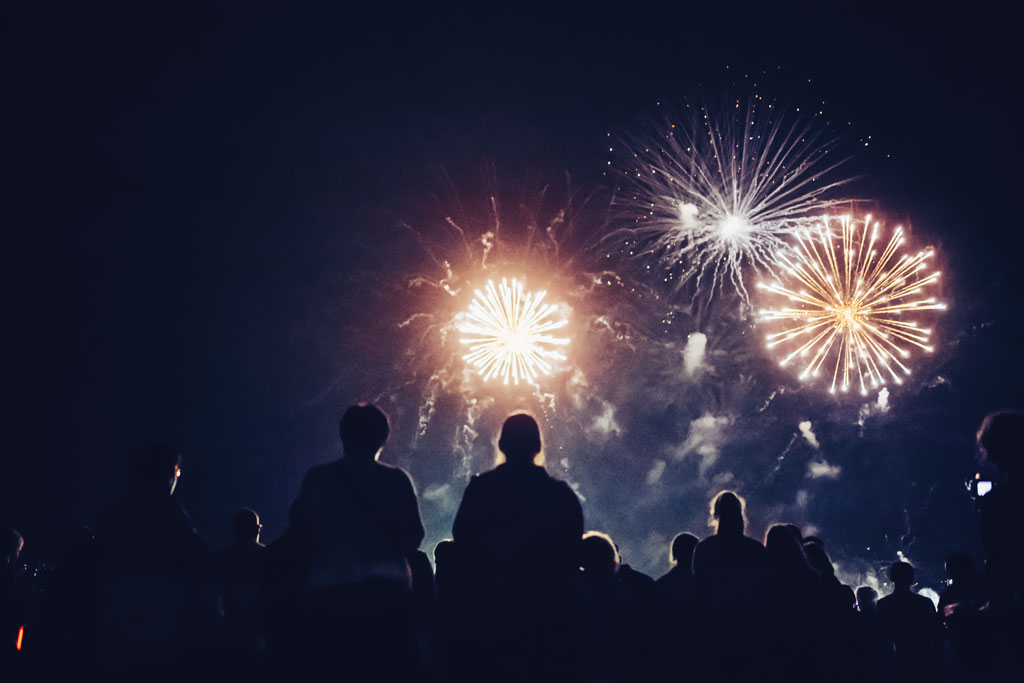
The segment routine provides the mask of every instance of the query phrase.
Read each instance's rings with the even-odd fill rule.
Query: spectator
[[[877,617],[877,605],[878,593],[874,588],[867,586],[862,586],[856,590],[857,610],[868,618],[873,619]]]
[[[893,592],[888,596],[879,600],[877,605],[878,619],[882,633],[892,653],[892,678],[899,681],[931,681],[936,677],[939,651],[936,614],[934,604],[927,598],[911,592],[915,574],[913,566],[906,562],[894,562],[890,570],[890,578],[894,586]]]
[[[232,516],[230,528],[232,543],[215,556],[215,566],[225,617],[224,632],[226,648],[241,656],[236,659],[245,662],[253,662],[255,657],[263,651],[265,643],[263,584],[265,547],[260,541],[261,525],[259,517],[253,510],[243,508]]]
[[[987,496],[979,498],[981,535],[986,557],[986,568],[992,581],[992,598],[995,607],[1019,605],[1024,594],[1024,545],[1019,540],[1020,529],[1024,528],[1024,510],[1020,471],[1024,456],[1024,412],[1004,411],[987,415],[977,433],[977,443],[983,461],[994,466],[1003,478]]]
[[[732,491],[722,491],[713,499],[711,507],[711,524],[716,533],[698,543],[693,554],[693,573],[698,596],[697,620],[703,625],[698,637],[698,650],[707,653],[700,663],[706,668],[697,675],[704,677],[713,676],[717,666],[728,660],[736,678],[754,677],[763,669],[769,656],[770,643],[765,637],[768,631],[767,613],[768,559],[763,545],[756,540],[744,535],[746,520],[743,500]],[[738,641],[746,642],[750,647],[736,648]]]
[[[481,671],[498,672],[501,678],[511,679],[573,676],[571,644],[559,649],[548,645],[571,634],[566,591],[578,569],[578,549],[583,531],[583,514],[578,498],[567,484],[551,477],[536,461],[542,447],[539,426],[532,416],[521,413],[510,416],[503,424],[498,446],[505,460],[494,469],[471,478],[453,524],[453,539],[464,569],[466,597],[463,625],[466,630],[468,659],[462,662],[465,677],[478,679]]]
[[[95,566],[99,572],[99,596],[98,646],[107,665],[120,671],[135,670],[170,673],[174,662],[181,662],[212,646],[219,620],[215,589],[210,580],[209,552],[206,545],[196,532],[186,512],[173,496],[182,472],[180,454],[164,446],[150,446],[134,451],[131,460],[131,491],[126,500],[112,508],[96,527]]]
[[[387,416],[374,405],[362,403],[349,408],[340,421],[339,430],[345,457],[309,470],[289,514],[294,545],[290,552],[304,555],[304,576],[295,623],[297,638],[288,644],[300,650],[290,663],[301,662],[303,675],[311,679],[370,676],[383,680],[409,674],[416,662],[416,630],[408,555],[416,551],[424,535],[416,495],[408,475],[400,469],[377,462],[390,430]],[[338,660],[346,663],[346,671],[336,671]]]
[[[970,555],[964,552],[953,552],[948,555],[945,562],[945,568],[949,581],[949,585],[941,594],[937,607],[940,617],[944,618],[951,615],[955,609],[968,609],[973,611],[985,604],[988,600],[988,590],[982,578],[976,570],[974,562]]]

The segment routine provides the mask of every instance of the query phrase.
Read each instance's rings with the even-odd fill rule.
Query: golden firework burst
[[[823,218],[819,225],[799,231],[792,245],[775,253],[779,276],[774,282],[759,283],[757,288],[788,301],[792,304],[759,310],[758,321],[782,328],[766,335],[767,346],[785,351],[780,364],[785,367],[795,360],[802,364],[800,379],[818,378],[823,371],[832,373],[830,392],[846,391],[855,384],[863,394],[890,381],[901,385],[903,376],[911,374],[906,362],[914,348],[931,353],[930,330],[907,318],[908,314],[931,310],[945,310],[945,305],[924,291],[939,280],[939,271],[929,272],[930,249],[909,255],[900,252],[905,242],[903,227],[897,227],[880,254],[878,248],[880,225],[869,216],[859,220],[847,216]]]

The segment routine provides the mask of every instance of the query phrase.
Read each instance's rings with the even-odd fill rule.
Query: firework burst
[[[783,246],[791,233],[842,200],[829,197],[831,191],[849,181],[848,177],[831,178],[846,159],[830,152],[838,141],[816,115],[789,111],[755,94],[745,101],[738,99],[719,109],[687,103],[682,116],[668,121],[649,137],[625,143],[626,168],[621,171],[618,202],[627,208],[633,225],[611,233],[614,240],[624,239],[625,252],[648,258],[647,270],[657,267],[678,289],[693,281],[695,298],[707,283],[710,296],[730,282],[748,306],[750,297],[743,278],[744,266],[771,271],[774,264],[773,253]]]
[[[514,278],[510,283],[504,278],[497,287],[489,280],[484,291],[476,290],[468,311],[462,320],[457,323],[457,328],[464,336],[460,341],[470,349],[463,358],[477,369],[484,381],[499,377],[507,385],[511,379],[515,385],[522,379],[534,383],[540,374],[551,374],[551,361],[565,360],[566,356],[559,350],[570,342],[567,338],[555,337],[548,333],[565,327],[568,321],[563,317],[558,317],[557,306],[542,303],[547,292],[530,293],[524,291],[523,284]]]
[[[940,272],[929,272],[930,249],[909,256],[899,251],[905,242],[903,228],[897,227],[880,254],[876,246],[879,240],[879,225],[868,216],[858,221],[848,216],[823,218],[817,227],[804,229],[795,234],[795,243],[775,255],[783,275],[779,280],[757,285],[768,293],[788,300],[793,304],[759,311],[760,322],[777,323],[783,328],[766,336],[768,347],[786,350],[780,363],[784,366],[795,360],[803,364],[800,379],[819,377],[823,371],[831,374],[830,392],[845,391],[857,384],[862,395],[891,381],[899,385],[911,369],[904,363],[915,349],[931,352],[930,331],[905,318],[906,314],[945,309],[945,305],[923,291],[938,281]]]

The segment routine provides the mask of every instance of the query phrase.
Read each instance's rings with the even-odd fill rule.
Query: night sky
[[[448,10],[435,6],[358,11],[336,6],[94,7],[71,3],[17,3],[2,10],[3,194],[3,406],[0,412],[0,521],[23,531],[27,557],[54,561],[73,525],[92,521],[125,490],[124,460],[134,447],[155,441],[171,443],[184,453],[180,498],[211,545],[226,542],[229,513],[248,505],[263,515],[265,541],[284,531],[287,508],[309,466],[338,456],[337,418],[353,400],[378,400],[395,420],[395,437],[382,459],[408,468],[419,490],[429,549],[447,533],[464,481],[448,447],[461,408],[442,405],[424,438],[415,439],[419,385],[406,386],[408,367],[432,358],[396,326],[423,297],[402,294],[402,284],[421,271],[413,234],[433,245],[447,213],[482,214],[493,191],[514,208],[550,185],[552,199],[586,196],[569,249],[580,249],[606,228],[608,137],[626,133],[681,97],[766,80],[782,99],[823,109],[859,143],[856,189],[937,249],[949,310],[935,326],[939,347],[911,386],[892,392],[886,412],[802,390],[744,356],[747,342],[728,338],[729,321],[688,323],[707,336],[717,372],[701,381],[678,377],[647,383],[686,342],[685,325],[658,349],[604,349],[599,333],[584,335],[590,384],[576,409],[549,417],[550,441],[571,456],[562,474],[583,492],[587,526],[611,532],[631,565],[660,574],[671,534],[688,528],[700,534],[714,483],[729,483],[748,496],[753,535],[777,520],[813,525],[850,576],[905,552],[935,586],[942,559],[951,548],[978,549],[964,477],[973,471],[973,432],[987,411],[1021,405],[1019,276],[1020,88],[1014,21],[963,3],[917,11],[855,5],[661,6]],[[715,461],[705,474],[680,451],[702,415],[718,416]],[[499,400],[479,415],[480,438],[464,462],[475,472],[488,466],[484,452],[508,405]],[[838,477],[815,479],[808,474],[812,460],[840,467]],[[611,405],[618,429],[595,436],[592,427]],[[599,299],[586,306],[620,312],[629,302]],[[658,317],[658,306],[645,299],[630,315]],[[790,387],[762,414],[756,408],[779,386]],[[799,430],[809,420],[819,447],[814,448]]]

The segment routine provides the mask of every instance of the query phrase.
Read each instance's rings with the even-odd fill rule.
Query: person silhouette
[[[416,494],[409,476],[401,469],[377,462],[391,430],[386,415],[373,404],[361,403],[347,409],[338,426],[344,454],[342,458],[310,469],[290,510],[289,534],[303,559],[303,570],[293,631],[296,637],[288,643],[300,651],[285,666],[301,661],[302,675],[311,679],[338,677],[337,662],[346,662],[345,676],[359,680],[397,678],[408,674],[416,665],[416,623],[408,556],[417,551],[424,535]]]
[[[817,643],[820,626],[818,611],[820,599],[820,576],[810,565],[799,537],[790,525],[777,524],[770,527],[765,537],[765,547],[767,559],[767,584],[769,589],[765,595],[769,625],[766,637],[771,644],[771,656],[772,678],[785,678],[798,681],[811,679],[818,656]]]
[[[669,573],[675,571],[677,575],[684,576],[692,576],[692,556],[697,544],[700,540],[694,535],[686,531],[675,536],[670,546],[670,561],[673,566]]]
[[[265,640],[263,583],[265,546],[259,540],[262,527],[258,514],[250,509],[244,508],[239,510],[232,516],[230,526],[232,543],[215,554],[214,564],[225,616],[224,629],[225,646],[232,655],[236,665],[258,666],[258,656],[264,648]]]
[[[670,545],[669,558],[671,569],[656,581],[653,590],[653,660],[652,665],[657,668],[657,680],[671,680],[679,678],[682,674],[679,667],[678,644],[692,642],[699,625],[696,620],[695,610],[697,597],[695,583],[692,573],[692,554],[699,540],[694,534],[684,532],[676,535]]]
[[[967,552],[951,552],[946,558],[945,567],[950,583],[940,596],[937,608],[953,657],[954,681],[967,681],[979,675],[978,662],[990,660],[993,653],[983,637],[985,620],[988,615],[987,610],[979,611],[988,603],[989,593],[986,583],[977,571],[973,560]]]
[[[976,434],[978,456],[982,465],[994,468],[995,473],[992,490],[976,500],[987,582],[988,601],[976,618],[970,620],[983,643],[972,648],[986,654],[982,662],[972,662],[975,674],[986,673],[991,680],[1012,680],[1024,669],[1024,649],[1018,645],[1024,640],[1024,545],[1020,540],[1020,529],[1024,527],[1024,473],[1024,411],[1000,411],[986,415]]]
[[[521,412],[507,418],[503,425],[498,445],[505,461],[492,470],[473,477],[467,487],[453,524],[453,539],[464,561],[469,581],[480,580],[489,587],[499,591],[513,591],[525,586],[529,590],[564,581],[577,567],[577,550],[583,531],[583,512],[577,496],[567,484],[550,476],[543,467],[535,462],[542,446],[539,426],[532,416]]]
[[[479,679],[482,672],[506,680],[579,676],[571,664],[573,646],[565,644],[573,629],[568,624],[567,589],[578,570],[578,550],[583,530],[583,513],[578,497],[566,483],[551,477],[537,461],[542,449],[540,429],[534,417],[520,412],[505,419],[497,446],[505,460],[494,469],[472,477],[466,489],[453,524],[453,540],[460,559],[465,593],[461,623],[467,643],[457,662],[465,679]],[[558,639],[565,647],[552,648],[550,644]]]
[[[874,619],[877,615],[877,606],[878,594],[876,590],[869,586],[861,586],[856,591],[857,608],[860,613],[866,615],[867,618]]]
[[[642,657],[640,646],[647,626],[642,611],[642,607],[630,585],[619,573],[621,567],[618,549],[608,535],[598,531],[587,531],[580,544],[579,603],[584,629],[581,636],[585,651],[602,653],[600,657],[587,657],[582,661],[585,680],[632,680],[646,663]]]
[[[168,674],[174,667],[164,663],[168,658],[181,665],[194,655],[211,647],[219,626],[220,614],[210,572],[210,554],[206,545],[194,529],[187,513],[174,496],[182,472],[180,454],[162,444],[139,448],[130,456],[131,491],[127,499],[110,510],[96,527],[96,566],[99,571],[100,611],[98,622],[98,645],[105,664],[119,671],[134,670]]]
[[[715,496],[711,504],[711,525],[715,530],[715,534],[700,541],[694,549],[692,564],[698,599],[697,618],[702,625],[696,645],[708,654],[701,662],[704,676],[713,676],[716,667],[726,660],[743,676],[752,676],[763,667],[768,653],[769,643],[765,637],[769,608],[767,600],[768,560],[764,546],[756,540],[744,535],[746,520],[743,500],[736,493],[726,490]]]
[[[732,491],[723,491],[713,498],[711,512],[715,534],[699,542],[693,551],[693,575],[698,578],[730,581],[744,575],[751,577],[763,577],[767,567],[767,559],[764,546],[756,540],[744,535],[746,523],[743,500]]]
[[[915,575],[913,565],[899,560],[891,565],[889,575],[894,587],[891,594],[879,600],[877,604],[878,621],[883,636],[886,640],[892,653],[892,668],[895,680],[908,681],[935,680],[939,648],[939,633],[935,607],[930,599],[912,592]]]
[[[676,535],[670,544],[669,559],[671,567],[667,573],[656,580],[654,588],[655,605],[658,612],[670,618],[679,614],[692,599],[693,582],[692,565],[692,557],[699,540],[695,535],[685,532]]]
[[[977,445],[982,462],[994,466],[1002,478],[987,495],[978,498],[981,538],[985,554],[986,568],[992,583],[992,608],[1011,608],[1019,603],[1024,591],[1024,546],[1019,539],[1019,530],[1024,527],[1024,496],[1021,469],[1024,464],[1024,412],[1012,411],[999,411],[985,417],[977,433]]]
[[[949,581],[949,585],[940,596],[937,609],[942,618],[950,616],[955,609],[977,610],[988,601],[988,591],[984,581],[977,571],[973,560],[968,553],[956,551],[949,554],[945,561],[945,568]],[[946,607],[952,608],[947,613]]]
[[[786,613],[788,619],[806,623],[810,620],[812,611],[816,608],[819,597],[820,575],[811,566],[804,549],[799,540],[787,525],[774,525],[766,532],[765,547],[768,560],[769,574],[774,596],[779,600],[774,607],[779,613]]]

